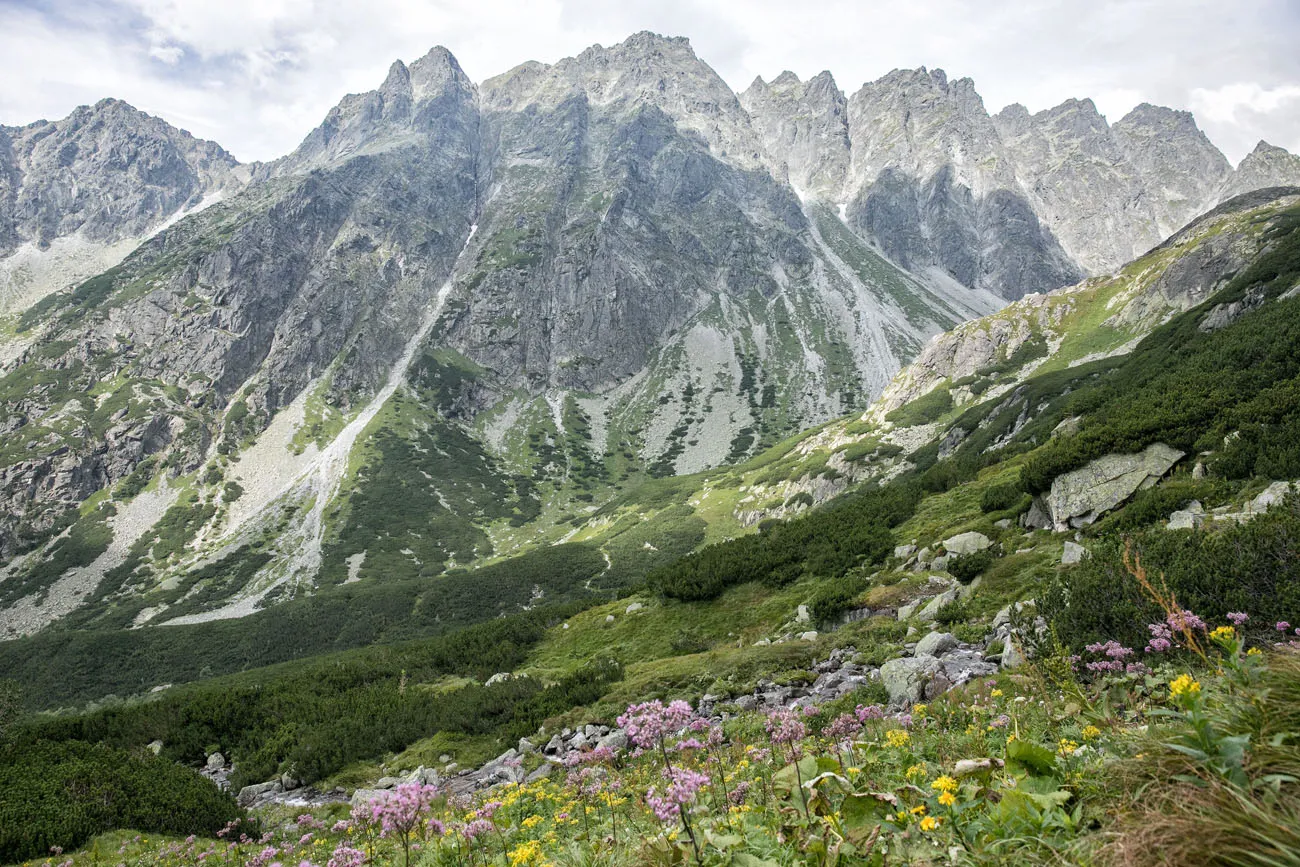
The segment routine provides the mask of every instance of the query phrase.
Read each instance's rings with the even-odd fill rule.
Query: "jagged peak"
[[[1261,139],[1254,148],[1243,160],[1253,157],[1263,157],[1277,155],[1291,155],[1289,151],[1284,148],[1273,145],[1265,140]]]
[[[780,86],[785,87],[802,84],[800,78],[793,72],[789,70],[784,70],[772,81],[771,86],[776,87]]]
[[[1180,126],[1199,129],[1191,112],[1144,102],[1136,106],[1125,115],[1116,125],[1125,127],[1144,126]]]

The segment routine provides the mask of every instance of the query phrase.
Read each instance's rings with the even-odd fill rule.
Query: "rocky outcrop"
[[[1095,459],[1083,468],[1062,475],[1053,480],[1050,491],[1044,498],[1047,513],[1057,531],[1085,526],[1097,520],[1101,515],[1125,501],[1139,490],[1153,486],[1186,454],[1163,444],[1157,443],[1136,454],[1114,454]]]

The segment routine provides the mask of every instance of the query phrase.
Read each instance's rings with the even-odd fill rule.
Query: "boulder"
[[[917,703],[925,697],[927,686],[942,670],[941,663],[931,655],[911,658],[900,658],[887,661],[880,667],[880,679],[889,696],[890,705],[904,707]]]
[[[162,740],[155,740],[146,745],[147,750],[156,756],[160,754],[164,745]]]
[[[923,621],[927,622],[935,620],[941,609],[957,601],[960,595],[959,588],[953,587],[933,598],[920,610],[917,616]]]
[[[1083,546],[1076,543],[1067,541],[1064,545],[1061,561],[1062,565],[1072,565],[1081,562],[1086,553],[1086,549]]]
[[[364,806],[372,802],[377,799],[386,795],[386,790],[361,788],[355,790],[350,800],[352,807]]]
[[[526,776],[525,783],[534,783],[547,778],[554,772],[555,767],[551,762],[546,762]]]
[[[276,791],[280,789],[280,785],[279,781],[270,781],[262,783],[242,787],[237,797],[237,801],[240,806],[245,807],[251,806],[259,797]]]
[[[292,791],[300,788],[302,784],[299,780],[288,773],[281,774],[280,783],[283,791]]]
[[[526,754],[536,752],[536,747],[528,738],[524,737],[518,741],[517,749],[519,754]]]
[[[804,624],[809,623],[811,619],[809,611],[805,604],[801,604],[797,606],[795,621],[797,623]]]
[[[964,556],[980,552],[992,546],[992,541],[982,533],[972,531],[956,535],[944,540],[943,545],[949,555]]]
[[[1032,501],[1029,509],[1022,519],[1022,525],[1028,529],[1051,529],[1053,525],[1051,518],[1044,500],[1040,497],[1035,497]]]
[[[928,634],[917,643],[914,654],[918,656],[929,656],[938,657],[958,646],[958,641],[953,634],[934,631]]]
[[[1292,491],[1295,486],[1289,482],[1274,482],[1248,504],[1246,510],[1248,514],[1255,515],[1262,514],[1275,505],[1282,503]]]
[[[908,545],[896,546],[894,550],[893,555],[896,559],[905,560],[917,552],[917,546],[909,544]]]
[[[513,675],[509,672],[498,672],[491,676],[485,683],[486,686],[490,686],[513,679]]]
[[[625,610],[625,614],[631,614],[641,610],[645,607],[641,602],[633,602],[628,605]]]
[[[628,735],[623,730],[614,730],[598,739],[595,744],[597,748],[603,747],[616,751],[628,749],[629,741]]]
[[[1095,459],[1083,468],[1058,476],[1053,482],[1045,503],[1054,528],[1059,531],[1091,524],[1103,514],[1125,501],[1139,490],[1154,485],[1184,456],[1183,452],[1161,443],[1157,443],[1136,454],[1111,454]]]
[[[819,633],[813,629],[799,634],[798,639],[802,641],[815,641],[818,637]]]
[[[226,763],[224,756],[219,752],[215,752],[207,757],[206,768],[209,771],[215,771],[223,769]]]

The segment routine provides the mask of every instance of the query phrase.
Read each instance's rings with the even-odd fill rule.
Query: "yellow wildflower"
[[[1001,689],[993,689],[989,695],[994,698],[1001,698],[1004,694]]]
[[[1219,642],[1226,642],[1235,638],[1235,631],[1233,627],[1228,625],[1223,625],[1212,630],[1209,634],[1209,639]]]
[[[942,775],[931,783],[931,789],[942,792],[955,792],[958,788],[958,782],[953,777],[946,775]]]
[[[527,829],[530,829],[534,827],[542,821],[543,821],[541,816],[535,814],[527,817],[522,821],[522,826]]]
[[[1064,756],[1072,755],[1079,748],[1079,744],[1075,741],[1062,738],[1058,743],[1058,754]]]
[[[850,767],[845,770],[850,775],[856,775],[861,773],[861,768],[857,767]]]
[[[928,706],[925,704],[915,704],[912,709],[912,715],[916,717],[924,717]]]
[[[1007,735],[1006,742],[1009,744],[1019,739],[1014,732]]]
[[[1180,698],[1184,696],[1192,697],[1198,695],[1201,690],[1201,684],[1188,674],[1183,674],[1173,680],[1170,684],[1170,693],[1172,698]]]
[[[1247,656],[1258,656],[1263,655],[1259,648],[1255,647],[1247,649]]]
[[[915,807],[911,808],[910,813],[913,815],[924,815],[927,811],[926,805],[922,804]]]
[[[911,779],[918,777],[922,777],[926,775],[926,769],[924,765],[920,764],[909,766],[905,772],[905,778]]]
[[[1101,732],[1100,729],[1093,725],[1089,725],[1084,727],[1081,734],[1085,740],[1091,740],[1101,736]]]
[[[926,816],[920,823],[920,829],[925,832],[935,831],[941,823],[941,819],[931,816]]]
[[[938,796],[938,801],[942,806],[949,807],[953,805],[956,801],[956,797],[953,793],[945,791]]]
[[[910,734],[906,731],[899,729],[893,729],[886,732],[885,736],[887,745],[891,747],[900,748],[907,746],[910,742]]]
[[[512,867],[520,867],[520,865],[531,865],[543,858],[540,843],[533,839],[520,845],[508,853],[509,862]]]

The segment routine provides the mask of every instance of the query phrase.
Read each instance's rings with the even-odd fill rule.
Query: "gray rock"
[[[498,672],[489,677],[485,683],[485,686],[490,686],[508,681],[513,679],[514,675],[509,672]]]
[[[536,751],[536,747],[528,738],[524,737],[519,740],[517,747],[517,751],[521,754],[528,754]]]
[[[1158,442],[1137,454],[1113,454],[1096,459],[1083,468],[1057,477],[1053,482],[1046,503],[1056,530],[1089,525],[1103,514],[1126,500],[1139,490],[1153,485],[1183,457],[1184,453]]]
[[[1183,530],[1196,529],[1200,524],[1203,519],[1202,515],[1189,510],[1179,510],[1171,513],[1168,518],[1167,527],[1168,530]]]
[[[943,541],[944,549],[951,555],[963,556],[979,552],[991,547],[992,541],[982,533],[972,531],[953,536]]]
[[[555,765],[549,762],[544,763],[527,775],[525,782],[531,784],[549,778],[555,771]]]
[[[814,630],[810,630],[799,634],[798,639],[802,641],[815,641],[818,637],[818,632]]]
[[[960,588],[953,587],[930,600],[918,613],[918,618],[924,622],[934,621],[941,609],[957,601],[960,595]]]
[[[1064,543],[1062,557],[1061,561],[1062,565],[1072,565],[1081,562],[1088,551],[1082,545],[1068,541]]]
[[[387,796],[387,790],[382,789],[360,788],[354,791],[350,800],[351,806],[364,806],[380,798]]]
[[[1247,505],[1246,513],[1253,515],[1262,514],[1274,506],[1284,502],[1287,497],[1297,487],[1293,483],[1282,481],[1271,483],[1263,492],[1258,495]]]
[[[920,607],[924,604],[925,600],[918,600],[904,604],[898,607],[896,616],[898,621],[903,621],[908,619],[913,616]]]
[[[643,610],[645,606],[639,602],[633,602],[628,605],[625,610],[625,614],[631,614]]]
[[[811,618],[807,607],[804,603],[797,606],[796,613],[795,622],[802,624],[809,623]]]
[[[900,658],[887,661],[880,667],[880,679],[889,696],[889,703],[894,706],[909,706],[922,700],[930,683],[942,671],[942,665],[936,658],[929,656],[908,658]]]
[[[226,764],[225,757],[219,752],[214,752],[207,757],[206,764],[207,771],[215,771],[223,769]]]
[[[543,752],[548,755],[556,755],[563,751],[565,747],[565,743],[561,734],[555,734],[544,748]]]
[[[292,791],[300,788],[302,784],[299,780],[288,773],[281,774],[280,783],[282,791]]]
[[[914,652],[916,656],[928,656],[939,657],[958,645],[958,641],[952,633],[943,633],[935,631],[928,634],[918,642]]]
[[[896,559],[905,560],[917,552],[917,546],[910,544],[906,545],[898,546],[894,549],[893,555]]]
[[[146,745],[147,750],[156,756],[161,754],[164,744],[162,740],[155,740]]]
[[[237,796],[237,801],[240,806],[247,807],[252,805],[256,800],[264,795],[277,791],[280,787],[279,781],[270,781],[266,782],[247,786],[241,788]]]
[[[598,748],[606,748],[617,751],[627,749],[629,745],[629,739],[626,733],[621,730],[614,730],[599,738],[594,745]]]

